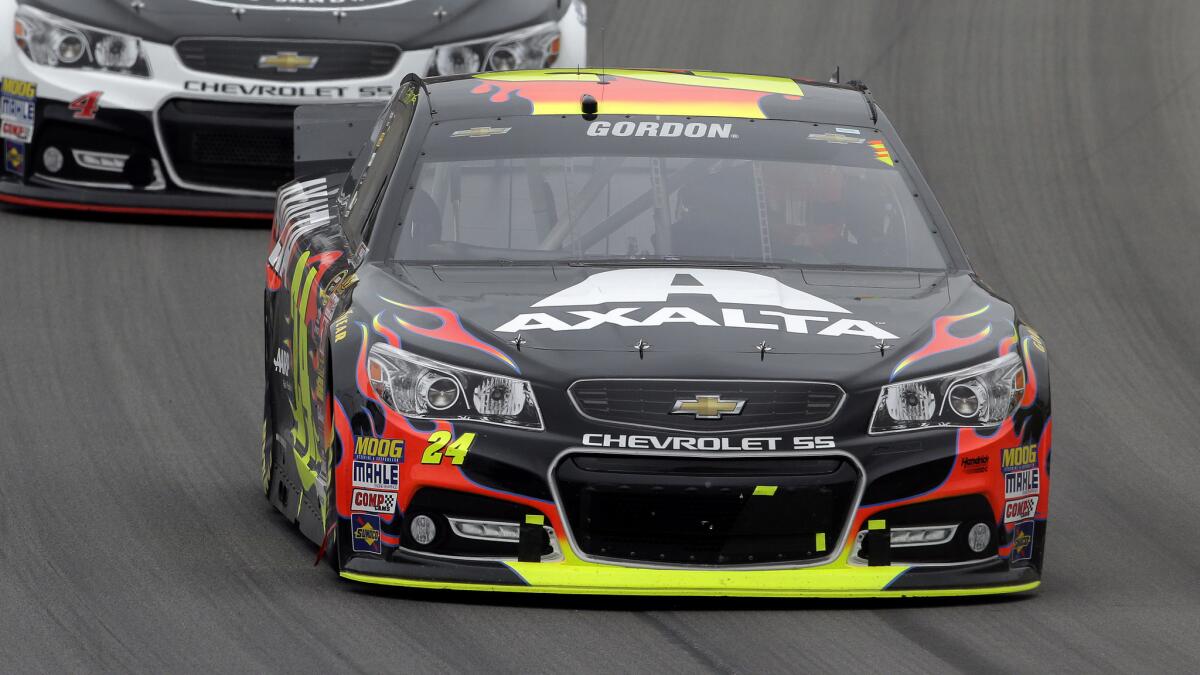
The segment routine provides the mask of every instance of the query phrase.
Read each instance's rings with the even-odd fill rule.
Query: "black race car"
[[[0,172],[0,202],[81,210],[217,217],[270,217],[276,188],[293,178],[292,117],[298,104],[389,100],[405,74],[442,75],[548,66],[573,67],[586,64],[586,4],[581,0],[0,0],[0,24],[13,27],[12,39],[0,40],[0,134],[5,166]]]
[[[296,113],[298,178],[278,192],[265,296],[266,390],[262,476],[266,496],[317,545],[342,578],[403,586],[573,593],[822,596],[962,595],[1029,591],[1040,584],[1048,506],[1051,421],[1045,345],[1013,308],[978,282],[941,209],[886,117],[863,86],[697,71],[569,69],[406,80],[383,110],[350,106],[301,107]],[[348,119],[376,120],[352,167],[345,164]]]

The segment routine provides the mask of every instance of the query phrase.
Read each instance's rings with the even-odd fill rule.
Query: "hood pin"
[[[874,346],[880,352],[881,356],[885,356],[885,352],[894,346],[882,340]]]
[[[517,351],[521,351],[522,346],[527,343],[527,341],[520,332],[513,338],[508,342],[516,347]]]
[[[643,339],[638,338],[640,339],[635,343],[634,348],[639,352],[639,358],[644,358],[644,351],[651,349],[652,345],[648,343]]]
[[[757,348],[760,354],[760,361],[765,360],[765,354],[774,350],[774,347],[771,346],[764,340],[755,346]]]

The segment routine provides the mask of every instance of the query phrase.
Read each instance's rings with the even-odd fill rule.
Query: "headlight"
[[[560,34],[556,23],[548,22],[519,31],[475,42],[441,46],[435,49],[432,75],[457,75],[485,71],[500,71],[543,68],[552,66],[557,58],[560,46]]]
[[[1015,411],[1023,395],[1025,387],[1025,371],[1020,357],[1014,352],[973,367],[945,374],[890,384],[881,389],[868,433],[876,434],[931,427],[983,427],[996,425]]]
[[[105,30],[95,29],[23,5],[18,8],[14,23],[14,37],[17,45],[31,60],[40,65],[68,68],[94,69],[146,77],[150,72],[138,38]]]
[[[383,343],[377,343],[371,347],[368,358],[368,377],[375,391],[389,407],[404,416],[429,419],[468,420],[539,430],[543,428],[540,414],[531,385],[525,380],[453,366],[421,357]]]

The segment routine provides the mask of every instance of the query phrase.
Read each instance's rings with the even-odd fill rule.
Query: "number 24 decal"
[[[449,431],[436,431],[427,438],[429,443],[422,455],[421,464],[441,464],[444,458],[450,458],[452,465],[461,465],[466,458],[471,445],[475,438],[475,433],[471,432],[463,434],[454,439]]]

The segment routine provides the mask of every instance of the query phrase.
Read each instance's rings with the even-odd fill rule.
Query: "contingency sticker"
[[[360,514],[353,514],[352,519],[352,529],[353,551],[380,554],[381,548],[380,519],[378,515]]]
[[[354,451],[355,459],[397,463],[403,460],[405,444],[403,439],[392,439],[368,437],[358,437]]]
[[[1006,502],[1004,508],[1004,523],[1010,523],[1026,519],[1033,518],[1037,510],[1038,497],[1034,496]]]
[[[0,83],[0,136],[4,141],[4,159],[5,167],[8,172],[23,176],[25,171],[26,159],[25,144],[32,140],[34,129],[36,106],[36,83],[28,82],[4,77]]]
[[[396,494],[392,492],[383,492],[371,490],[355,489],[352,496],[352,510],[383,514],[394,514],[396,506]]]
[[[4,142],[4,160],[5,168],[8,172],[23,176],[25,164],[25,144],[5,139]]]
[[[1032,556],[1035,531],[1035,521],[1029,520],[1017,524],[1014,528],[1012,551],[1010,558],[1011,562],[1030,560]]]
[[[1001,455],[1001,468],[1004,475],[1006,500],[1040,494],[1040,472],[1038,466],[1038,446],[1036,442],[1024,445],[1003,449]]]
[[[400,465],[395,463],[353,460],[353,486],[382,490],[396,491],[399,487],[399,473]]]

